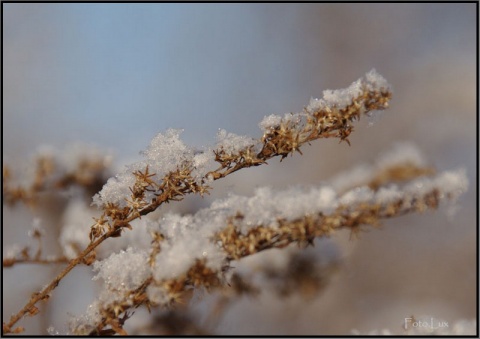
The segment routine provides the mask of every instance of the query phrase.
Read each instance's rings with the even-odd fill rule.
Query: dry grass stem
[[[182,273],[167,275],[166,263],[158,260],[177,239],[158,230],[151,231],[152,240],[145,261],[147,273],[140,283],[122,287],[105,282],[104,293],[93,306],[97,318],[72,325],[73,333],[87,335],[126,335],[124,324],[138,307],[170,306],[182,302],[192,290],[200,288],[213,289],[230,285],[232,293],[224,293],[210,317],[215,317],[229,305],[235,296],[259,293],[259,289],[235,273],[230,280],[226,280],[226,273],[231,271],[231,262],[273,248],[282,248],[294,243],[304,246],[312,245],[315,238],[327,237],[340,229],[348,229],[353,236],[369,226],[377,227],[386,219],[437,208],[442,200],[457,197],[452,188],[443,190],[435,183],[416,193],[391,189],[393,183],[413,182],[416,178],[431,176],[435,173],[434,169],[419,162],[406,160],[377,167],[357,181],[342,185],[336,192],[348,192],[332,208],[314,211],[290,217],[278,217],[274,220],[250,224],[243,210],[232,211],[207,239],[209,249],[221,257],[221,265],[212,265],[207,251],[192,260]],[[97,269],[97,248],[107,239],[121,237],[126,230],[132,230],[134,221],[141,219],[166,203],[181,200],[188,194],[208,195],[213,181],[223,178],[241,169],[266,164],[268,160],[280,156],[281,160],[296,152],[301,153],[302,146],[320,138],[337,138],[350,146],[349,136],[354,130],[353,123],[374,110],[387,109],[392,93],[386,81],[373,70],[365,78],[359,80],[346,89],[326,92],[324,99],[314,99],[300,112],[281,117],[267,116],[260,124],[264,135],[257,140],[227,135],[233,139],[225,141],[196,158],[175,138],[175,132],[170,132],[170,138],[160,135],[154,140],[167,140],[184,155],[172,156],[176,162],[163,171],[152,165],[164,161],[170,153],[169,144],[161,145],[160,159],[155,159],[129,167],[123,179],[109,180],[93,200],[101,210],[101,215],[94,218],[90,228],[88,245],[71,260],[64,256],[44,258],[40,231],[36,229],[30,235],[39,243],[35,255],[30,255],[28,246],[15,256],[3,258],[3,268],[21,264],[52,264],[67,263],[66,267],[42,290],[33,294],[28,302],[3,325],[3,333],[20,333],[24,328],[15,326],[25,316],[35,316],[38,312],[37,303],[48,299],[63,278],[79,264],[92,265]],[[72,172],[61,168],[53,157],[40,156],[36,162],[33,179],[30,185],[18,185],[13,179],[12,170],[7,166],[3,167],[3,202],[11,205],[20,202],[30,205],[37,204],[43,192],[57,192],[72,186],[81,186],[89,192],[100,188],[108,169],[104,158],[83,159]],[[284,282],[278,291],[285,296],[295,290],[303,290],[305,295],[316,293],[326,285],[326,277],[309,273],[311,262],[299,258],[286,276],[271,272],[272,277],[281,277]],[[207,333],[202,329],[183,319],[194,333]],[[375,198],[362,199],[358,191],[366,192]],[[152,140],[152,149],[146,153],[149,158],[157,151]],[[128,193],[109,194],[115,190]],[[156,268],[164,271],[157,275]]]

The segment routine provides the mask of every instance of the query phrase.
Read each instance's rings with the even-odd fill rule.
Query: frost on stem
[[[167,304],[177,301],[185,289],[201,286],[215,286],[223,282],[223,271],[228,268],[229,262],[270,248],[286,246],[293,242],[310,244],[313,238],[327,235],[337,228],[346,227],[354,230],[363,224],[376,225],[379,219],[419,210],[423,207],[435,207],[441,199],[450,197],[435,189],[417,197],[413,207],[403,203],[412,197],[392,189],[388,194],[393,200],[386,206],[378,201],[377,189],[373,184],[344,194],[336,191],[334,187],[319,187],[306,190],[299,188],[278,192],[268,188],[257,189],[254,197],[248,198],[233,195],[192,216],[166,215],[164,221],[154,225],[148,224],[153,237],[145,270],[130,264],[121,274],[109,268],[108,262],[130,261],[126,256],[134,254],[127,251],[107,260],[100,266],[98,276],[110,281],[112,274],[116,277],[115,286],[108,282],[99,298],[91,307],[87,318],[79,319],[74,327],[77,333],[101,333],[108,325],[116,333],[123,334],[122,324],[128,317],[126,310],[144,304]],[[391,96],[390,87],[380,75],[373,70],[346,89],[324,92],[323,99],[313,99],[301,113],[289,113],[283,117],[267,116],[260,124],[263,134],[262,138],[254,139],[220,131],[215,149],[196,150],[185,145],[180,138],[181,131],[172,129],[156,136],[143,154],[144,159],[128,166],[114,178],[110,178],[92,202],[103,210],[102,215],[94,219],[88,240],[67,232],[64,238],[64,247],[76,241],[86,247],[52,283],[30,302],[3,327],[9,329],[46,293],[54,289],[60,279],[89,255],[106,239],[120,236],[123,229],[132,229],[139,220],[166,202],[180,200],[188,193],[208,193],[210,180],[219,179],[243,168],[260,165],[277,156],[284,158],[289,154],[300,151],[301,146],[316,139],[333,137],[349,143],[348,137],[353,129],[352,123],[371,111],[386,109]],[[131,262],[138,263],[145,260],[144,253],[133,250],[137,258]],[[374,184],[380,187],[395,176],[388,175]],[[450,187],[458,187],[455,178],[459,176],[453,173]],[[414,172],[407,178],[397,176],[399,181],[416,177],[418,173]],[[76,249],[72,247],[68,256],[74,256]],[[430,182],[421,182],[422,187],[430,187]],[[131,274],[139,275],[144,282],[135,279]],[[219,167],[212,170],[215,161]]]
[[[162,204],[170,201],[181,200],[185,194],[194,193],[204,194],[208,192],[208,181],[205,177],[205,168],[213,159],[209,152],[197,151],[185,145],[179,136],[182,131],[170,129],[164,134],[158,134],[151,142],[146,151],[142,152],[145,159],[125,167],[124,171],[113,178],[109,179],[100,192],[93,197],[93,204],[103,208],[103,215],[97,219],[91,228],[90,239],[92,241],[108,233],[108,237],[119,236],[124,228],[132,228],[130,222],[153,211]]]
[[[214,151],[216,162],[220,163],[223,168],[247,167],[261,164],[265,162],[257,158],[257,154],[261,149],[260,143],[256,140],[250,137],[237,135],[233,133],[228,133],[226,130],[220,129],[217,135],[217,143],[216,148]]]
[[[133,290],[139,287],[148,277],[148,267],[147,263],[148,259],[148,254],[146,250],[134,249],[130,247],[126,250],[111,254],[108,258],[94,263],[94,270],[99,273],[92,279],[94,280],[103,279],[107,288],[119,292]]]
[[[170,129],[164,134],[158,134],[143,154],[147,159],[129,166],[114,178],[110,179],[99,194],[94,197],[94,204],[100,207],[110,203],[122,208],[128,205],[126,200],[131,196],[130,192],[137,181],[133,173],[144,172],[147,167],[156,185],[160,187],[160,182],[168,175],[180,169],[195,169],[195,174],[189,173],[199,185],[205,179],[212,177],[217,179],[241,168],[260,165],[272,157],[280,155],[284,158],[288,154],[296,151],[300,152],[300,146],[316,139],[326,137],[337,137],[348,142],[348,136],[353,129],[350,123],[360,118],[361,114],[368,113],[373,110],[381,110],[387,108],[391,95],[390,87],[384,78],[373,69],[363,78],[356,81],[349,88],[332,91],[324,91],[324,99],[312,99],[309,105],[301,113],[288,113],[283,117],[272,115],[265,117],[259,125],[264,134],[260,141],[246,136],[239,136],[221,129],[217,136],[217,145],[213,151],[215,160],[222,167],[215,171],[206,172],[207,165],[211,165],[212,155],[209,149],[203,152],[195,152],[181,141],[179,137],[181,131]],[[154,198],[154,194],[146,192],[145,201],[149,201]]]
[[[100,192],[94,196],[93,203],[100,207],[104,206],[108,204],[113,204],[120,208],[128,207],[128,200],[136,188],[143,189],[141,193],[145,194],[142,200],[149,201],[156,198],[155,194],[160,188],[163,179],[171,173],[179,170],[192,171],[194,163],[197,171],[201,168],[208,162],[208,158],[201,154],[194,154],[194,150],[186,145],[180,138],[181,130],[169,129],[165,134],[159,133],[151,142],[148,148],[141,153],[145,159],[141,161],[131,164],[125,167],[124,171],[114,177],[109,179]]]
[[[283,116],[273,115],[266,116],[258,125],[263,132],[263,137],[259,140],[254,140],[248,137],[229,134],[222,130],[219,134],[219,142],[215,154],[215,160],[222,165],[220,169],[209,173],[215,180],[242,168],[263,164],[269,159],[276,156],[284,157],[295,152],[301,153],[300,147],[304,144],[320,138],[336,137],[350,144],[348,137],[353,130],[351,123],[359,119],[362,114],[370,115],[373,110],[382,110],[388,108],[388,102],[391,97],[391,89],[385,79],[373,69],[363,78],[358,80],[346,89],[324,91],[323,99],[312,99],[307,107],[300,113],[288,113]]]
[[[387,108],[391,95],[390,88],[383,77],[372,70],[363,79],[359,79],[346,89],[324,92],[324,99],[314,100],[300,113],[288,114],[283,118],[272,116],[266,117],[260,125],[264,132],[263,137],[259,140],[237,135],[220,130],[216,147],[214,150],[195,151],[180,140],[180,130],[169,129],[165,134],[158,134],[144,153],[145,160],[126,166],[123,172],[108,180],[101,191],[94,196],[93,203],[104,210],[103,216],[95,220],[89,237],[92,241],[107,233],[118,236],[123,228],[131,228],[130,222],[153,211],[162,204],[174,200],[181,200],[185,194],[193,193],[206,194],[209,189],[208,183],[226,176],[240,169],[263,164],[272,157],[279,156],[283,158],[296,151],[301,153],[300,147],[304,144],[319,138],[336,137],[350,144],[348,137],[353,129],[351,122],[359,119],[361,114]],[[215,170],[207,171],[214,160],[221,166]]]
[[[410,146],[403,148],[397,146],[392,154],[398,151],[398,156],[382,156],[377,160],[373,174],[364,184],[343,192],[336,190],[335,186],[295,187],[284,190],[276,190],[269,188],[259,188],[251,198],[235,195],[216,201],[208,208],[202,209],[192,215],[167,214],[161,220],[149,224],[150,233],[160,235],[157,251],[152,247],[149,252],[131,249],[111,257],[96,266],[99,275],[106,283],[99,299],[92,304],[89,313],[103,315],[101,323],[97,317],[77,318],[75,325],[100,331],[109,324],[103,320],[114,318],[131,308],[142,304],[166,306],[181,299],[182,293],[189,289],[201,287],[211,287],[224,284],[225,280],[224,272],[230,267],[230,262],[272,248],[283,248],[292,243],[311,244],[315,238],[329,236],[338,229],[347,228],[354,234],[367,225],[376,226],[384,219],[435,208],[445,201],[457,199],[469,186],[464,169],[448,171],[433,176],[419,171],[414,175],[385,182],[373,189],[369,184],[388,167],[403,166],[413,160],[418,166],[425,165],[419,152]],[[78,334],[78,328],[72,328]]]
[[[433,177],[434,171],[424,165],[422,156],[409,146],[401,146],[368,167],[355,171],[357,178],[348,183],[340,181],[325,186],[305,188],[295,187],[282,191],[265,187],[257,189],[252,197],[231,195],[192,215],[165,214],[160,221],[140,219],[164,203],[177,200],[190,193],[208,193],[209,183],[243,168],[260,165],[272,158],[299,152],[302,145],[316,139],[334,137],[346,142],[353,129],[352,123],[371,111],[387,109],[391,95],[390,85],[373,69],[346,89],[324,91],[323,99],[312,99],[302,112],[267,116],[259,123],[264,135],[258,140],[220,130],[215,148],[196,150],[184,144],[180,137],[181,130],[170,129],[154,138],[143,155],[144,159],[128,166],[114,178],[110,178],[92,202],[103,210],[103,214],[93,220],[89,237],[75,233],[75,224],[62,234],[62,244],[68,257],[74,257],[67,268],[46,288],[32,298],[30,302],[4,326],[6,332],[12,331],[13,325],[24,315],[38,309],[34,305],[53,289],[68,271],[86,259],[107,238],[120,236],[123,228],[135,229],[116,243],[129,248],[94,264],[98,279],[104,282],[100,295],[90,306],[85,315],[71,321],[72,332],[78,334],[125,334],[122,325],[130,317],[129,310],[141,306],[169,305],[180,300],[183,293],[190,289],[202,287],[211,288],[225,283],[225,271],[231,269],[230,262],[273,248],[283,248],[293,243],[312,244],[315,238],[328,236],[337,229],[346,228],[355,234],[365,225],[376,226],[383,219],[437,207],[444,200],[457,198],[468,187],[464,170],[445,172]],[[49,161],[41,161],[38,179],[33,186],[43,188],[50,170]],[[153,239],[147,243],[144,236],[127,238],[135,232],[148,229]],[[6,188],[11,173],[4,166],[4,197]],[[81,207],[72,214],[82,214],[85,208]],[[81,255],[76,247],[85,248]],[[17,190],[18,195],[23,197],[23,191]],[[118,250],[104,246],[109,251]]]
[[[302,112],[286,114],[283,118],[275,115],[266,116],[259,126],[264,132],[263,139],[263,148],[260,154],[260,158],[281,155],[282,159],[291,153],[297,151],[301,153],[300,146],[306,143],[319,138],[336,137],[350,144],[348,137],[353,129],[351,123],[359,119],[362,114],[369,114],[374,110],[380,110],[388,108],[388,102],[391,97],[391,89],[385,79],[373,69],[364,77],[354,82],[348,88],[337,90],[324,90],[322,99],[311,99],[309,104]]]

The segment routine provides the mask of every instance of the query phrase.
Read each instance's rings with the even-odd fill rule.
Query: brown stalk
[[[393,201],[386,205],[363,203],[353,207],[340,206],[334,213],[328,215],[321,213],[306,216],[293,220],[278,220],[279,226],[274,228],[262,225],[252,228],[247,234],[242,234],[236,225],[244,218],[238,213],[228,219],[225,229],[217,234],[212,241],[220,244],[227,255],[226,269],[231,261],[240,259],[271,248],[282,248],[296,242],[305,245],[313,244],[314,238],[329,236],[337,230],[344,228],[350,229],[353,235],[362,231],[362,226],[369,225],[379,228],[381,219],[387,219],[415,212],[422,212],[428,209],[434,209],[438,207],[441,197],[437,189],[431,191],[421,196],[413,197],[407,202],[404,198]],[[138,289],[130,293],[140,297],[134,298],[134,305],[125,304],[117,309],[105,309],[101,312],[110,316],[103,318],[92,333],[101,333],[108,324],[109,317],[118,317],[121,313],[140,306],[145,303],[149,306],[146,289],[151,283],[164,287],[171,298],[171,303],[179,301],[181,297],[189,288],[203,286],[208,288],[217,287],[222,284],[218,277],[218,273],[206,267],[202,261],[198,260],[183,276],[171,280],[155,281],[151,277]]]
[[[134,173],[137,180],[135,186],[131,188],[132,194],[132,199],[128,200],[129,207],[121,209],[114,205],[105,204],[103,216],[92,226],[91,243],[74,259],[69,262],[68,266],[41,291],[33,295],[28,303],[17,313],[12,316],[9,322],[3,324],[3,333],[11,333],[17,330],[12,327],[25,315],[32,312],[36,303],[47,298],[49,294],[74,267],[83,262],[106,239],[120,236],[123,228],[131,228],[130,222],[155,210],[164,203],[173,200],[181,200],[186,193],[207,193],[206,179],[211,178],[217,180],[243,168],[259,165],[276,156],[284,158],[289,154],[300,150],[301,145],[320,138],[337,137],[349,143],[348,136],[352,130],[350,123],[359,119],[361,113],[366,113],[372,110],[387,108],[391,94],[386,88],[383,92],[379,91],[371,92],[365,90],[362,96],[355,99],[352,104],[342,109],[333,108],[323,111],[311,112],[308,122],[303,129],[297,131],[291,123],[283,122],[265,133],[261,140],[263,147],[258,154],[252,153],[250,148],[243,150],[238,154],[227,156],[221,149],[216,151],[216,160],[220,163],[221,167],[206,174],[201,185],[196,184],[191,176],[189,167],[180,168],[166,176],[161,184],[157,184],[149,179],[153,174],[148,173],[148,166],[144,173],[138,172]],[[279,234],[274,246],[281,247],[292,241],[298,241],[285,234]],[[42,189],[46,172],[39,164],[39,175],[36,181],[35,190]],[[149,202],[142,203],[146,190],[154,190],[159,192],[156,198]],[[255,253],[255,251],[242,249],[242,253],[230,249],[231,256],[243,256]],[[253,249],[257,251],[271,248],[264,244],[260,244]],[[103,217],[111,217],[111,224],[106,221]]]

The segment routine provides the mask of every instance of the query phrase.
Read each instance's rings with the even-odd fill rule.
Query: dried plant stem
[[[228,253],[227,260],[236,260],[272,248],[282,248],[294,242],[308,245],[313,244],[313,240],[318,237],[330,236],[335,230],[342,228],[349,228],[353,234],[359,232],[362,225],[380,226],[380,220],[395,217],[414,212],[421,212],[429,208],[437,208],[440,199],[438,191],[434,190],[420,199],[415,199],[410,207],[404,208],[405,201],[398,200],[386,205],[362,203],[354,209],[340,206],[335,213],[327,215],[320,213],[313,215],[308,215],[295,220],[278,220],[279,226],[275,228],[262,226],[253,227],[247,234],[242,234],[235,225],[244,216],[238,215],[229,219],[227,228],[217,234],[217,238],[222,244],[223,249]]]
[[[74,267],[83,262],[92,251],[106,239],[112,236],[112,234],[117,230],[113,230],[106,233],[95,241],[89,244],[89,245],[85,250],[81,252],[77,258],[70,260],[68,266],[64,268],[62,272],[57,275],[42,291],[33,294],[29,302],[17,313],[11,317],[9,322],[3,325],[3,329],[4,333],[13,333],[12,327],[23,317],[28,314],[34,315],[38,312],[35,304],[41,300],[45,300],[49,298],[49,294],[57,287],[59,283]]]
[[[58,285],[61,280],[77,265],[85,262],[90,263],[95,258],[88,258],[91,253],[104,241],[110,237],[114,237],[119,235],[123,227],[125,227],[127,224],[138,217],[132,215],[129,219],[122,221],[117,220],[116,226],[102,235],[94,241],[93,241],[74,259],[70,260],[67,267],[60,273],[41,291],[33,294],[30,300],[19,312],[12,316],[7,324],[3,323],[3,329],[4,333],[12,333],[12,327],[24,316],[28,314],[32,314],[34,309],[36,309],[35,304],[41,300],[45,300],[49,298],[49,293],[53,291]],[[140,214],[147,214],[147,211],[146,211]]]
[[[155,174],[149,173],[148,166],[142,171],[134,172],[136,183],[131,189],[131,198],[127,200],[128,206],[121,208],[117,204],[106,203],[103,207],[104,213],[91,228],[90,238],[91,242],[76,258],[70,261],[67,267],[40,292],[33,294],[30,300],[19,312],[12,316],[7,324],[3,324],[4,333],[11,333],[14,325],[26,314],[37,314],[36,303],[47,298],[65,276],[76,266],[81,263],[91,263],[94,259],[94,250],[106,239],[120,236],[124,228],[131,228],[130,222],[154,211],[161,205],[172,200],[182,200],[184,195],[191,193],[209,193],[207,183],[211,180],[217,180],[243,168],[264,164],[267,160],[277,156],[285,157],[297,151],[301,154],[300,147],[304,144],[320,138],[336,137],[349,143],[348,138],[353,129],[350,123],[359,120],[361,115],[373,110],[386,109],[392,94],[388,88],[370,90],[367,85],[363,85],[361,95],[352,99],[351,103],[342,108],[335,106],[312,110],[305,108],[303,117],[307,120],[302,122],[282,118],[279,124],[269,128],[258,142],[262,147],[259,153],[253,152],[254,146],[247,147],[234,154],[228,153],[222,148],[214,150],[215,160],[221,165],[218,169],[206,173],[200,182],[194,180],[191,174],[193,169],[190,163],[179,165],[176,170],[167,174],[159,184],[152,179]],[[232,258],[245,256],[273,246],[278,247],[289,242],[303,240],[283,235],[275,235],[275,241],[271,244],[258,244],[259,247],[254,246],[254,250],[244,248],[235,250],[231,249],[228,242],[224,243]],[[46,175],[52,171],[49,166],[47,171],[40,171],[34,191],[43,188]],[[146,202],[146,191],[155,192],[156,198]],[[23,198],[25,194],[21,192],[11,200]],[[110,324],[113,328],[121,325]],[[228,236],[234,236],[233,232],[228,234]],[[39,168],[44,169],[43,163]],[[3,195],[9,192],[4,190]],[[9,171],[4,168],[4,173]]]
[[[241,233],[236,224],[242,221],[243,216],[239,214],[230,217],[227,221],[226,227],[211,240],[219,244],[226,253],[226,263],[222,270],[228,269],[230,261],[240,259],[271,248],[282,248],[293,243],[297,243],[307,245],[312,244],[315,238],[329,236],[337,230],[344,228],[350,229],[353,235],[361,231],[361,226],[369,225],[379,228],[381,220],[416,212],[422,212],[428,209],[436,209],[442,198],[437,188],[418,196],[398,199],[387,204],[371,203],[361,203],[354,207],[339,206],[332,214],[319,213],[292,220],[278,220],[278,227],[271,227],[258,225],[245,234]],[[186,292],[189,288],[202,286],[208,288],[221,286],[222,284],[218,277],[218,273],[210,269],[202,261],[198,260],[185,274],[173,279],[160,281],[155,281],[151,275],[137,290],[125,292],[126,298],[132,302],[111,304],[101,310],[102,319],[89,334],[103,334],[109,324],[107,319],[118,318],[122,313],[145,304],[150,308],[150,302],[146,294],[147,287],[152,284],[163,287],[172,298],[172,302],[181,299],[181,295]]]

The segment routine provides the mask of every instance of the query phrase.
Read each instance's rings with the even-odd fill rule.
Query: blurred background
[[[218,334],[349,334],[352,329],[363,331],[386,328],[398,330],[410,315],[429,315],[449,322],[476,317],[476,110],[476,4],[107,4],[16,4],[3,4],[3,161],[15,168],[23,167],[41,145],[50,145],[61,150],[70,143],[85,142],[114,153],[116,168],[141,158],[139,154],[156,134],[171,127],[184,129],[183,140],[196,147],[212,145],[219,127],[240,135],[262,136],[257,125],[265,115],[300,111],[312,97],[322,97],[322,90],[344,88],[374,68],[393,85],[394,94],[391,105],[371,127],[367,118],[357,123],[350,139],[351,147],[330,138],[302,148],[304,155],[270,160],[269,165],[240,171],[214,184],[211,195],[203,199],[192,197],[170,206],[180,212],[192,212],[231,192],[250,195],[257,186],[286,187],[297,184],[318,184],[359,163],[369,161],[398,141],[413,141],[427,156],[428,162],[443,171],[464,166],[470,181],[470,190],[460,198],[457,215],[449,219],[443,211],[407,216],[385,222],[382,229],[364,233],[356,240],[341,232],[332,238],[342,253],[342,264],[327,290],[306,302],[293,298],[279,299],[265,292],[256,299],[243,300],[224,314],[218,326]],[[47,326],[63,327],[69,314],[83,314],[95,295],[89,268],[80,267],[60,284],[48,305],[42,308],[43,315],[22,321],[28,333],[45,333]],[[33,292],[44,286],[60,267],[17,266],[3,270],[3,321],[22,307]],[[41,216],[45,228],[58,227],[62,217],[17,206],[3,209],[3,244],[25,243],[33,218]],[[55,255],[55,238],[48,249]]]

